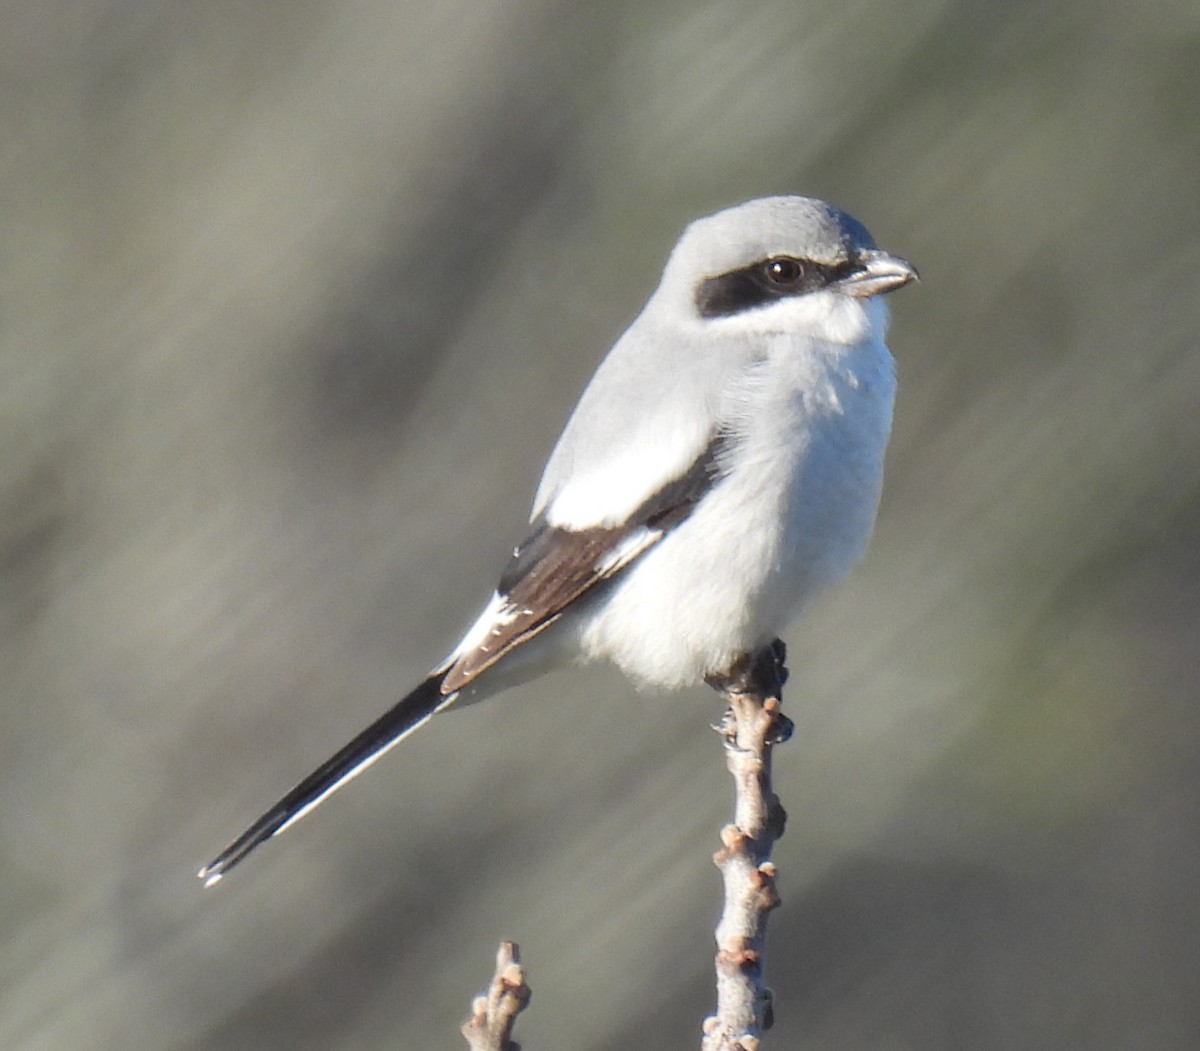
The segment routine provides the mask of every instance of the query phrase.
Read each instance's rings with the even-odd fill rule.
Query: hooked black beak
[[[904,260],[879,250],[865,250],[858,255],[854,269],[837,283],[839,290],[854,297],[865,298],[890,292],[919,279],[919,274],[913,266]]]

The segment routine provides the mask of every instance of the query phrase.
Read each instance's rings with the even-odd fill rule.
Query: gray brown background
[[[1200,758],[1196,693],[1200,616],[1200,5],[1180,2],[612,3],[55,1],[0,6],[0,714],[0,1046],[18,1049],[449,1049],[501,935],[521,941],[536,994],[518,1032],[528,1050],[693,1046],[711,999],[710,954],[719,883],[709,858],[731,806],[707,693],[640,697],[606,669],[559,676],[436,723],[213,892],[202,893],[193,872],[242,825],[438,660],[479,606],[522,525],[539,469],[583,382],[652,288],[667,250],[690,217],[765,192],[805,192],[838,201],[925,276],[892,301],[901,390],[880,526],[867,563],[790,633],[797,738],[777,758],[791,824],[778,852],[784,907],[772,919],[769,977],[778,994],[777,1049],[1181,1049],[1200,1047]]]

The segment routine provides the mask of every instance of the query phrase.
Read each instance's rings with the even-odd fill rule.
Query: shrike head
[[[656,297],[674,316],[719,328],[761,333],[808,331],[817,337],[840,341],[839,333],[857,327],[849,323],[856,317],[869,324],[877,317],[882,323],[883,310],[868,308],[868,301],[917,279],[916,270],[907,262],[878,249],[866,228],[850,215],[820,200],[797,196],[760,198],[697,220],[688,227],[669,258]]]

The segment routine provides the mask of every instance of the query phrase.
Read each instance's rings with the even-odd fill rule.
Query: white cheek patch
[[[815,338],[831,343],[846,345],[855,345],[866,339],[881,318],[879,312],[883,311],[886,317],[886,307],[876,301],[869,301],[865,304],[860,300],[842,295],[834,295],[832,304],[826,315],[813,328]],[[882,337],[883,331],[880,327],[877,334]]]
[[[696,319],[694,325],[727,339],[735,336],[750,338],[807,331],[813,339],[853,347],[874,332],[881,339],[886,327],[887,307],[877,298],[864,300],[828,290],[800,295],[785,297],[769,304],[734,315],[709,319]]]

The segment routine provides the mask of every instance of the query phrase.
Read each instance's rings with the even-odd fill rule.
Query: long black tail
[[[438,672],[433,674],[292,789],[197,874],[210,887],[262,843],[285,830],[377,760],[407,736],[456,699],[458,693],[442,694],[441,687],[446,673]]]

